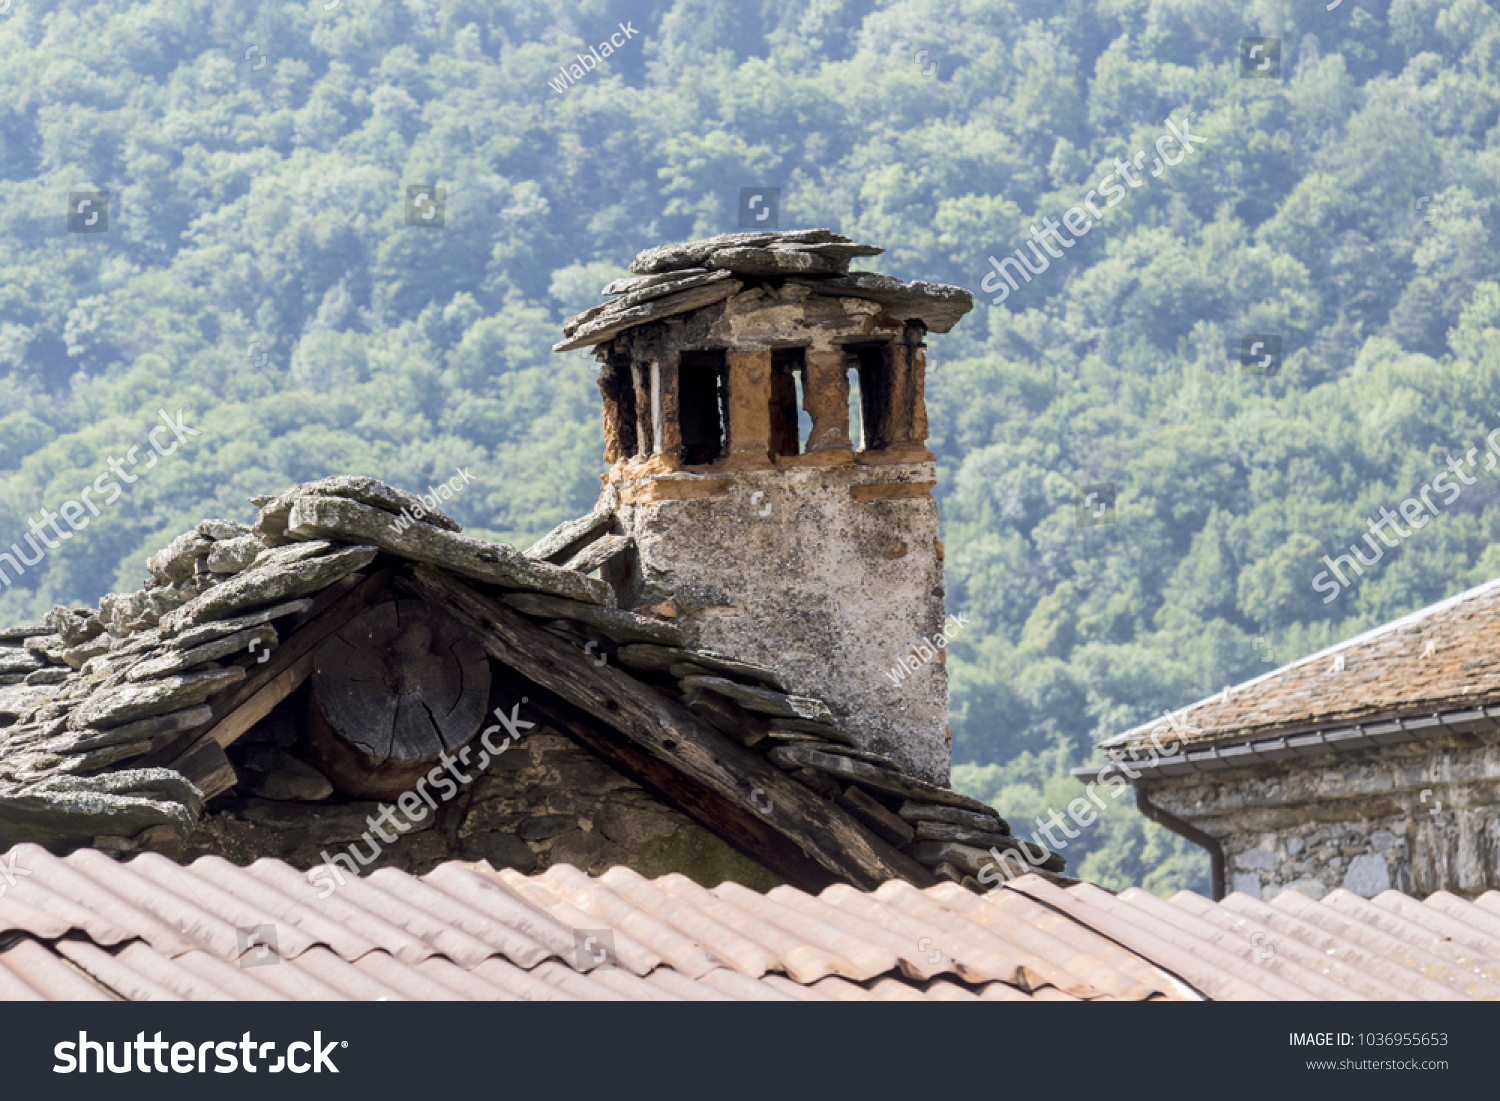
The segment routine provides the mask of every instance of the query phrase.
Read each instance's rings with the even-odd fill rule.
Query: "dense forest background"
[[[420,492],[466,465],[478,479],[450,507],[472,532],[522,543],[593,504],[602,465],[592,357],[549,354],[559,328],[643,247],[735,229],[740,187],[781,187],[781,227],[827,226],[889,249],[865,268],[968,286],[980,300],[953,334],[932,339],[929,399],[945,530],[949,607],[971,618],[950,658],[956,786],[995,802],[1016,827],[1080,792],[1067,774],[1100,738],[1500,573],[1500,475],[1492,473],[1330,604],[1311,582],[1331,555],[1500,424],[1500,251],[1490,232],[1500,191],[1500,16],[1481,0],[1240,4],[1209,0],[610,2],[542,0],[241,0],[6,0],[0,22],[0,545],[19,539],[42,507],[56,509],[177,408],[200,434],[144,472],[87,527],[0,595],[0,621],[140,585],[146,555],[203,517],[248,518],[247,497],[332,473],[367,473]],[[1121,805],[1070,845],[1070,868],[1112,887],[1138,881],[1155,890],[1206,886],[1203,855]],[[1149,170],[1088,236],[998,307],[978,291],[989,267],[1141,149]],[[560,94],[547,81],[626,21],[638,32],[606,63]],[[1156,138],[1186,116],[1207,144],[1157,178],[1148,175]],[[67,232],[70,192],[109,192],[107,233]],[[405,225],[407,185],[445,189],[442,229]],[[1284,359],[1273,374],[1246,371],[1239,354],[1246,334],[1279,336]],[[1114,523],[1078,525],[1078,486],[1116,485]],[[1241,38],[1279,38],[1279,73],[1242,76]]]

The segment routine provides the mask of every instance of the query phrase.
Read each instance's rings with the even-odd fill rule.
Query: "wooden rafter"
[[[635,748],[737,809],[742,824],[752,814],[836,878],[870,890],[895,877],[924,887],[936,882],[928,871],[881,839],[846,811],[817,795],[756,753],[737,744],[650,687],[610,665],[600,665],[502,603],[437,570],[421,565],[398,579],[398,585],[439,605],[471,629],[492,657],[568,701],[597,722],[623,735]],[[755,839],[747,833],[742,843],[753,844]]]

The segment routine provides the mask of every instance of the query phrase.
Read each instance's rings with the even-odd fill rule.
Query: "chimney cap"
[[[771,280],[776,286],[799,285],[809,294],[864,299],[878,303],[889,316],[942,334],[973,308],[973,294],[962,288],[918,281],[909,283],[873,272],[847,272],[851,258],[882,254],[883,248],[860,243],[826,228],[777,232],[730,233],[681,244],[661,246],[639,252],[629,267],[637,277],[612,281],[601,292],[613,300],[593,307],[563,323],[563,339],[552,350],[562,352],[603,343],[637,326],[716,305],[750,287],[758,287]]]
[[[857,243],[848,237],[827,228],[784,231],[757,231],[723,234],[686,243],[659,246],[639,252],[629,266],[631,273],[646,275],[708,266],[740,271],[730,263],[714,263],[715,255],[728,250],[732,254],[751,249],[793,254],[788,259],[800,256],[827,260],[831,266],[830,273],[846,271],[849,258],[856,256],[870,256],[884,253],[881,247]]]

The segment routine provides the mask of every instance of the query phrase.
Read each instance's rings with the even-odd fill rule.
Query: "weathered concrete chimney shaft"
[[[572,321],[560,350],[594,344],[602,365],[607,472],[603,500],[635,548],[606,569],[625,605],[674,615],[696,647],[718,650],[776,668],[790,690],[822,698],[861,746],[890,756],[914,775],[947,786],[950,761],[943,637],[945,610],[934,457],[926,447],[925,338],[928,331],[946,332],[973,304],[965,290],[846,271],[849,257],[880,252],[823,230],[779,234],[739,234],[644,252],[631,267],[643,276],[605,288],[624,297]]]

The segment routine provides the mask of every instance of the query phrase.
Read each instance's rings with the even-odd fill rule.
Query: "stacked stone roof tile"
[[[62,851],[91,843],[119,853],[168,847],[192,831],[211,791],[200,791],[175,762],[161,759],[226,719],[223,707],[244,707],[244,683],[264,654],[318,619],[321,603],[384,568],[434,570],[499,600],[553,636],[575,642],[581,669],[593,663],[587,643],[604,644],[620,669],[660,692],[662,706],[679,706],[715,732],[751,749],[827,800],[829,816],[853,816],[876,847],[888,845],[937,878],[973,882],[993,847],[1014,848],[1006,823],[988,806],[910,776],[882,755],[857,749],[824,702],[790,693],[775,670],[691,647],[671,619],[618,609],[610,586],[567,565],[609,535],[598,515],[564,524],[526,553],[463,535],[457,522],[433,512],[407,525],[396,521],[421,505],[417,498],[372,479],[335,476],[251,501],[260,509],[252,526],[207,519],[150,558],[148,582],[136,593],[107,595],[96,607],[53,608],[43,622],[0,632],[0,834],[11,842],[34,841]],[[1060,872],[1063,862],[1053,855],[1041,874]]]
[[[1305,733],[1453,713],[1482,712],[1500,702],[1500,665],[1487,645],[1500,619],[1500,580],[1493,580],[1208,697],[1160,719],[1134,727],[1101,743],[1103,747],[1145,747],[1153,733],[1160,737],[1171,731],[1190,747],[1263,739],[1281,739]]]
[[[613,281],[600,292],[612,298],[564,322],[563,339],[552,350],[560,352],[602,344],[631,329],[670,317],[705,310],[742,294],[780,293],[836,296],[873,301],[898,320],[915,321],[934,332],[945,333],[972,307],[972,295],[961,288],[918,281],[909,283],[874,272],[848,272],[851,259],[879,255],[885,250],[825,229],[732,233],[687,243],[650,248],[637,255],[628,269],[638,277]]]

